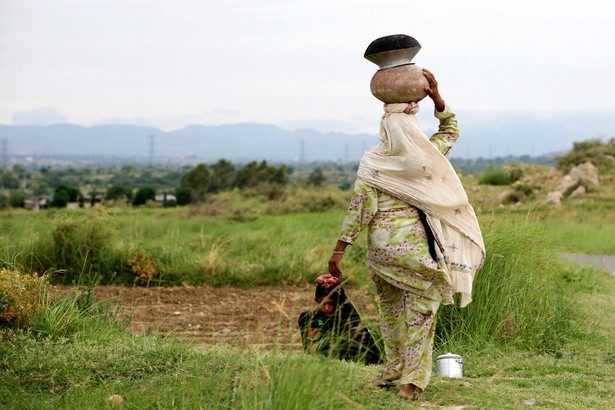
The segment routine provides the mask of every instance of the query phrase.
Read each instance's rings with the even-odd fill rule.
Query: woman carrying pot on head
[[[379,138],[383,144],[373,147],[364,154],[359,167],[352,197],[337,243],[329,262],[329,273],[341,276],[340,262],[348,245],[353,245],[360,232],[368,228],[367,267],[375,283],[379,299],[378,305],[380,324],[387,358],[386,371],[373,381],[380,385],[390,385],[395,379],[400,381],[399,397],[417,399],[419,394],[428,384],[432,369],[432,352],[437,310],[441,304],[453,304],[453,293],[461,292],[460,303],[462,307],[471,301],[472,279],[484,260],[484,245],[476,217],[455,171],[446,158],[459,133],[455,116],[441,98],[436,80],[429,70],[422,70],[430,85],[424,89],[435,105],[435,116],[440,120],[439,131],[428,139],[419,128],[415,114],[419,108],[417,102],[385,104]]]

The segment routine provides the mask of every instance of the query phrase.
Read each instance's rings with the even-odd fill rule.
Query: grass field
[[[190,208],[166,209],[112,209],[105,211],[3,212],[0,224],[0,257],[15,262],[26,269],[40,272],[53,271],[57,281],[71,283],[77,273],[90,270],[102,275],[103,283],[130,283],[164,285],[179,285],[183,283],[240,286],[273,285],[280,283],[307,283],[323,272],[330,249],[334,244],[345,211],[338,209],[316,213],[265,214],[245,220],[236,220],[231,216],[223,217],[202,215]],[[615,222],[615,210],[597,210],[561,209],[553,210],[483,212],[479,216],[483,230],[498,229],[531,219],[543,229],[544,238],[555,252],[615,255],[615,241],[610,229]],[[345,259],[345,265],[351,284],[359,285],[365,281],[364,266],[365,242],[364,235]]]
[[[554,353],[519,348],[507,343],[490,343],[460,347],[454,351],[464,356],[466,376],[462,379],[447,379],[435,375],[419,403],[408,403],[397,398],[394,391],[379,390],[368,382],[382,370],[380,366],[366,366],[288,351],[271,350],[267,351],[225,344],[209,346],[192,346],[168,336],[148,334],[135,336],[124,333],[121,326],[115,326],[103,303],[89,311],[98,313],[94,320],[88,314],[75,321],[88,322],[61,336],[27,331],[17,331],[5,336],[0,345],[0,404],[8,408],[156,408],[347,409],[458,408],[525,408],[521,401],[534,399],[538,408],[610,409],[615,398],[614,375],[615,351],[612,342],[615,326],[608,318],[615,314],[615,281],[602,272],[583,268],[565,295],[580,315],[579,329]],[[446,353],[442,346],[437,346],[434,355]],[[48,322],[46,329],[51,332],[56,326]],[[107,325],[92,327],[92,321]],[[123,400],[119,405],[110,400]],[[66,309],[63,314],[75,315]]]
[[[615,247],[608,228],[615,218],[615,211],[604,207],[597,210],[571,207],[558,210],[509,210],[479,213],[489,256],[476,281],[474,302],[467,308],[443,307],[440,312],[435,355],[452,351],[463,355],[466,365],[465,378],[458,380],[435,377],[417,405],[398,400],[394,391],[382,391],[368,383],[383,368],[333,360],[282,349],[261,350],[229,342],[197,347],[175,339],[172,334],[127,335],[112,302],[94,302],[86,288],[76,288],[76,295],[46,301],[45,309],[35,314],[30,324],[17,329],[3,327],[0,342],[0,405],[10,408],[199,408],[292,409],[341,408],[391,409],[412,407],[523,408],[522,400],[535,399],[537,408],[611,408],[614,401],[615,326],[610,319],[615,313],[615,278],[603,272],[558,261],[558,252],[615,254]],[[298,213],[241,210],[223,215],[211,215],[211,208],[139,209],[111,209],[106,211],[2,212],[0,224],[0,266],[24,271],[48,272],[54,280],[71,282],[75,277],[100,277],[105,281],[154,286],[186,283],[244,287],[306,284],[323,272],[345,211],[335,206],[326,212]],[[348,285],[367,289],[371,286],[365,272],[365,235],[342,261]]]

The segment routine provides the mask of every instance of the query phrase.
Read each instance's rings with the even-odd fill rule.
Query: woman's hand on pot
[[[425,87],[425,91],[429,97],[433,100],[435,107],[438,112],[442,112],[444,110],[445,106],[444,102],[442,98],[439,93],[438,86],[437,82],[434,75],[427,69],[423,68],[423,74],[427,79],[429,83],[429,87]]]

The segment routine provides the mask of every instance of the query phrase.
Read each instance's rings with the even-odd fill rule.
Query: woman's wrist
[[[349,243],[343,242],[345,241],[338,240],[335,246],[332,250],[333,255],[343,255],[346,253],[345,250],[348,244]]]
[[[439,98],[433,100],[436,111],[441,112],[443,112],[445,108],[445,104],[443,99],[441,97],[437,97]]]

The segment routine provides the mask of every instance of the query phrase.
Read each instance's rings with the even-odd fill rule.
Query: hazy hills
[[[0,141],[6,141],[8,155],[51,156],[55,155],[148,156],[153,142],[154,155],[158,157],[197,157],[209,161],[224,158],[237,161],[268,159],[275,161],[310,160],[329,160],[358,161],[364,150],[379,142],[375,134],[349,134],[330,132],[321,132],[310,129],[290,131],[269,124],[242,123],[217,126],[192,125],[179,130],[163,131],[154,127],[127,125],[102,125],[87,127],[69,124],[58,124],[45,126],[11,125],[0,125]],[[544,155],[570,150],[573,142],[603,136],[612,120],[612,116],[564,116],[545,118],[522,116],[481,115],[463,112],[457,115],[461,122],[462,136],[452,152],[451,156],[469,158],[514,155]],[[425,129],[429,136],[434,130]]]

